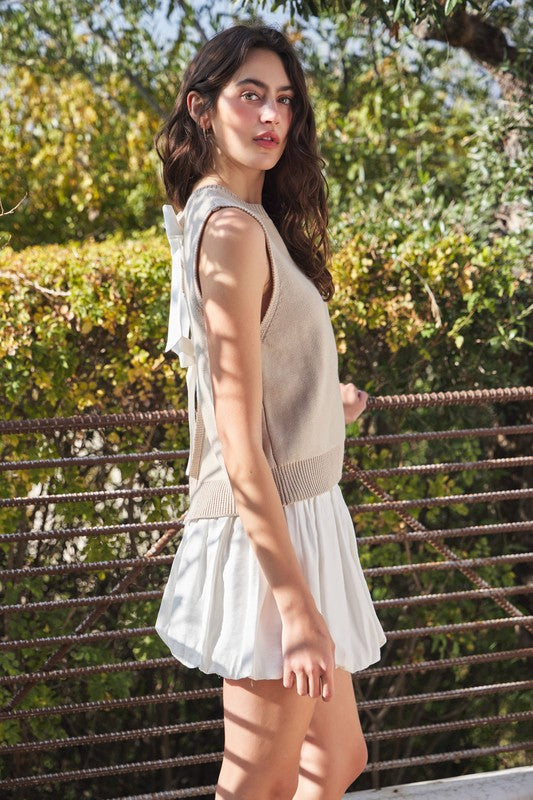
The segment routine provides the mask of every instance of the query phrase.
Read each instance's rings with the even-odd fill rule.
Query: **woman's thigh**
[[[223,690],[225,743],[223,761],[218,783],[216,796],[217,800],[259,800],[292,798],[297,786],[301,746],[309,726],[317,701],[326,706],[320,699],[297,695],[296,686],[286,689],[281,680],[224,680]]]
[[[347,671],[337,668],[334,674],[334,695],[329,703],[317,702],[301,750],[298,788],[293,800],[339,800],[367,763],[368,754],[358,714],[351,675]]]

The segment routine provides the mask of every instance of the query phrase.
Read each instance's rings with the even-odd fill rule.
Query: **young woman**
[[[333,293],[328,251],[326,194],[314,123],[302,68],[287,37],[272,27],[237,25],[218,34],[203,46],[186,71],[173,112],[156,138],[169,205],[164,208],[173,252],[173,281],[168,347],[179,353],[182,365],[188,365],[191,452],[188,466],[190,501],[182,537],[165,590],[155,628],[180,662],[223,677],[225,747],[216,800],[337,800],[363,769],[368,757],[355,702],[351,674],[378,660],[384,639],[360,565],[352,520],[338,485],[342,472],[345,426],[363,412],[368,396],[351,384],[339,384],[336,347],[326,302]]]

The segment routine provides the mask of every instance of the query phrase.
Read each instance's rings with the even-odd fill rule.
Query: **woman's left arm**
[[[352,383],[339,383],[344,411],[345,422],[347,425],[355,421],[362,413],[365,410],[368,398],[368,394],[362,390],[358,390],[356,386]]]

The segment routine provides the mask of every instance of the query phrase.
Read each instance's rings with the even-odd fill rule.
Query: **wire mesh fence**
[[[0,788],[4,797],[112,800],[169,799],[212,795],[223,752],[221,678],[185,668],[172,658],[153,630],[159,601],[180,536],[187,499],[184,468],[187,450],[166,447],[186,418],[183,410],[101,415],[90,414],[60,419],[11,420],[0,423],[3,444],[0,546],[3,590],[0,691]],[[526,661],[533,651],[531,552],[533,506],[531,441],[533,386],[503,389],[370,398],[362,431],[347,438],[342,488],[354,520],[360,561],[387,638],[380,662],[354,675],[354,685],[370,759],[354,789],[523,765],[532,746],[531,675]]]

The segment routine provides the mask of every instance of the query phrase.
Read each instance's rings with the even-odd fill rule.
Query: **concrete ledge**
[[[533,800],[533,766],[483,773],[479,773],[433,781],[427,781],[388,787],[381,789],[349,793],[344,796],[344,800],[430,800],[489,800]]]

